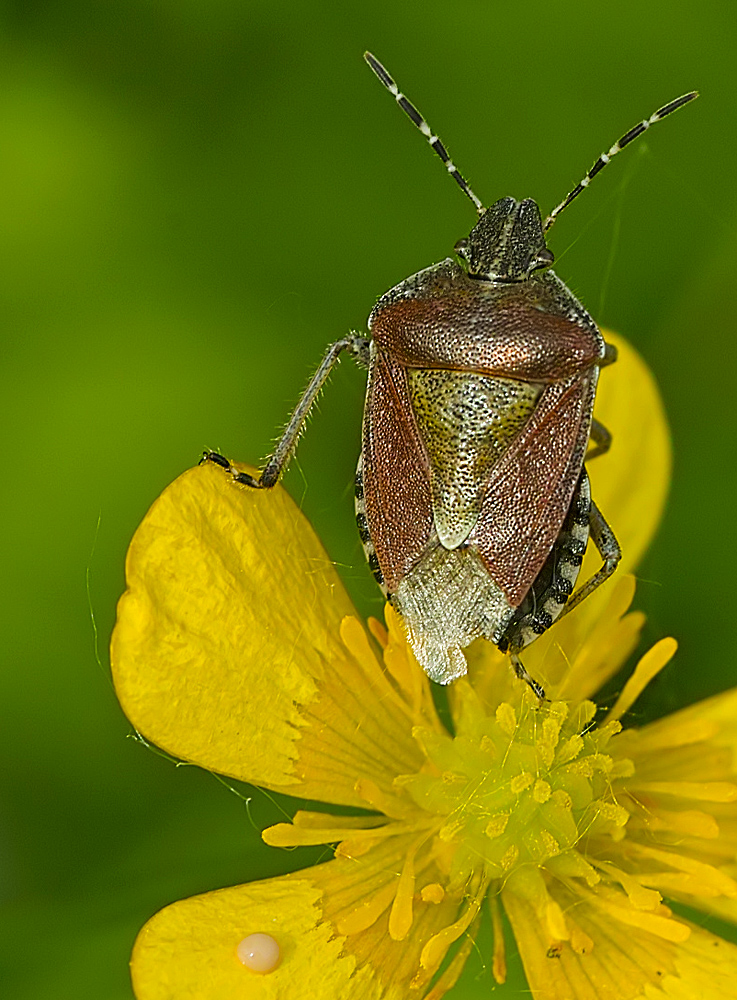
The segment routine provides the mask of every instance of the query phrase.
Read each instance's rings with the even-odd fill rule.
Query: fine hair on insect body
[[[220,465],[237,485],[266,490],[277,484],[293,455],[308,414],[337,359],[346,351],[368,370],[361,448],[355,483],[356,520],[369,565],[385,595],[402,617],[410,647],[430,678],[445,685],[467,672],[464,648],[481,636],[509,654],[514,671],[543,699],[545,691],[523,666],[520,652],[603,583],[615,570],[622,554],[613,532],[592,498],[585,462],[608,451],[612,436],[592,415],[599,371],[616,360],[616,350],[604,340],[592,317],[550,267],[555,261],[544,237],[559,215],[622,150],[654,124],[697,97],[695,91],[669,102],[631,129],[598,158],[583,178],[543,220],[535,200],[504,197],[485,208],[454,164],[445,146],[377,59],[366,52],[367,64],[424,137],[476,210],[479,218],[469,234],[455,244],[455,255],[410,276],[381,296],[368,317],[368,335],[352,332],[331,344],[261,473],[252,477],[215,452],[206,452],[203,459]],[[599,571],[576,588],[579,569],[590,538],[603,559]]]

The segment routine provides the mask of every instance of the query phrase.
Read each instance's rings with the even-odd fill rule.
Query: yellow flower
[[[473,944],[484,901],[489,899],[495,939],[491,968],[498,983],[506,978],[501,908],[510,920],[533,996],[547,1000],[621,1000],[736,996],[737,948],[672,911],[665,899],[737,922],[737,690],[638,729],[623,729],[619,720],[675,651],[675,641],[665,638],[643,656],[613,707],[600,712],[589,698],[619,669],[637,642],[644,616],[629,611],[634,581],[623,573],[538,640],[525,655],[526,667],[544,684],[551,701],[540,705],[493,646],[479,641],[468,651],[469,673],[448,691],[454,731],[449,733],[436,715],[430,684],[409,651],[396,615],[387,608],[387,628],[372,620],[366,633],[320,543],[285,492],[238,488],[220,467],[204,465],[184,473],[154,504],[132,541],[112,649],[115,684],[124,710],[140,733],[183,760],[277,791],[342,807],[362,807],[362,815],[301,811],[262,834],[271,845],[337,844],[334,859],[305,871],[179,901],[153,917],[138,936],[131,968],[139,1000],[301,1000],[436,1000],[454,985]],[[667,434],[657,393],[640,359],[620,342],[620,362],[603,375],[596,415],[615,433],[612,454],[591,464],[594,495],[622,541],[625,571],[637,562],[659,519],[670,467]],[[280,946],[280,962],[260,976],[247,967],[242,942],[255,933]],[[596,554],[587,556],[583,579],[596,567]]]

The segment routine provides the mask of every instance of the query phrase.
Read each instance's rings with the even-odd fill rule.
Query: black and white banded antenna
[[[550,228],[559,214],[589,185],[591,180],[607,165],[614,156],[649,129],[651,125],[658,122],[694,99],[698,96],[698,92],[694,91],[686,94],[670,102],[652,114],[648,119],[644,120],[624,134],[606,153],[602,153],[583,179],[576,185],[562,202],[551,211],[544,223],[543,229],[546,233]]]
[[[381,82],[394,97],[397,103],[427,140],[431,147],[444,163],[448,172],[455,180],[461,189],[472,202],[480,216],[485,211],[484,207],[453,163],[445,147],[439,137],[433,133],[427,122],[416,108],[398,88],[394,80],[381,63],[370,52],[364,52],[364,58],[370,67]]]

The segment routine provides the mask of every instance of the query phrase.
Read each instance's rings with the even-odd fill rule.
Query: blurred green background
[[[302,3],[186,0],[22,2],[0,4],[0,284],[2,335],[0,410],[6,440],[3,488],[0,864],[0,983],[10,1000],[130,999],[127,960],[136,930],[156,909],[175,898],[296,867],[316,854],[289,854],[261,847],[256,831],[279,815],[279,804],[254,789],[232,794],[208,773],[174,766],[132,739],[109,682],[107,652],[128,541],[151,501],[208,446],[253,462],[262,457],[328,342],[363,324],[376,297],[400,279],[445,256],[474,223],[473,210],[361,60],[365,47],[374,50],[429,119],[485,204],[505,195],[534,198],[548,211],[621,133],[663,103],[695,87],[703,96],[624,154],[558,222],[551,236],[559,273],[600,321],[630,337],[657,372],[673,423],[677,463],[665,525],[643,569],[637,600],[649,613],[648,638],[677,634],[682,652],[645,697],[642,712],[663,712],[734,683],[735,308],[737,256],[736,10],[731,0],[702,0],[701,4],[544,2]],[[358,446],[364,375],[347,360],[333,378],[287,482],[318,528],[364,613],[381,608],[354,530],[351,491]],[[486,996],[494,982],[477,955],[454,996]],[[513,975],[508,995],[525,990]]]

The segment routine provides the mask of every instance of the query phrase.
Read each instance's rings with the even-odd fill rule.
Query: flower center
[[[427,760],[421,772],[396,779],[422,811],[435,816],[435,851],[439,864],[447,873],[449,890],[459,888],[481,869],[487,880],[507,880],[526,866],[547,867],[553,874],[582,875],[593,885],[600,877],[574,848],[582,836],[605,835],[621,840],[630,813],[611,799],[611,780],[633,771],[629,761],[616,761],[604,751],[610,739],[622,728],[616,721],[598,728],[588,728],[596,711],[593,702],[581,702],[572,713],[564,702],[538,704],[525,697],[518,707],[502,702],[491,717],[483,713],[469,686],[456,691],[462,701],[457,734],[454,738],[430,728],[417,727],[412,731]]]

